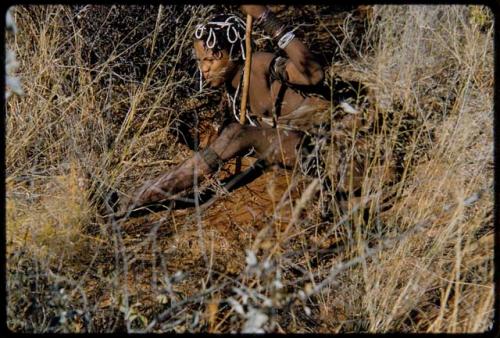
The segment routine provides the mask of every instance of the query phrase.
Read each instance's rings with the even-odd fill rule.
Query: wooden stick
[[[251,39],[252,25],[253,17],[247,13],[246,27],[246,31],[245,40],[246,50],[243,81],[242,96],[240,110],[240,124],[243,125],[245,124],[246,116],[246,110],[248,95],[248,89],[250,77],[251,67],[251,57],[252,53],[251,48]],[[235,175],[241,171],[241,158],[237,156],[235,166]]]
[[[251,39],[252,25],[253,17],[247,13],[246,28],[246,36],[245,40],[246,46],[246,56],[244,68],[244,72],[243,83],[241,104],[240,113],[240,124],[244,124],[246,117],[246,109],[248,94],[248,89],[250,77],[251,65],[251,57],[252,53],[251,48]]]

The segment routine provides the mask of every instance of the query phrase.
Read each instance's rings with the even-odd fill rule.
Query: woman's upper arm
[[[286,73],[288,82],[299,85],[315,85],[321,82],[324,77],[324,73],[319,63],[315,60],[313,56],[304,44],[295,37],[285,49],[289,59],[286,65]]]

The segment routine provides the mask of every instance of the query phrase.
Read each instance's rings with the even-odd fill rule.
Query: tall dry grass
[[[7,323],[10,330],[22,332],[196,331],[227,332],[480,332],[490,329],[493,321],[493,19],[489,8],[474,6],[374,6],[361,38],[355,34],[354,15],[346,15],[335,36],[328,23],[307,29],[320,33],[339,51],[330,70],[369,85],[381,121],[370,140],[372,154],[360,197],[351,196],[343,212],[336,200],[323,197],[334,193],[314,180],[299,198],[289,201],[293,215],[282,232],[280,217],[262,220],[260,230],[239,227],[238,239],[228,238],[211,226],[186,217],[185,224],[174,224],[167,214],[144,230],[145,224],[127,224],[102,217],[111,211],[111,191],[123,193],[143,180],[169,168],[190,154],[188,150],[177,146],[175,130],[190,99],[204,109],[212,103],[196,91],[196,76],[181,67],[189,64],[190,41],[195,20],[217,8],[198,6],[149,8],[155,17],[128,21],[131,34],[145,26],[152,27],[136,47],[124,36],[113,39],[111,51],[89,63],[88,38],[81,21],[99,17],[103,26],[110,26],[123,8],[67,7],[61,6],[16,7],[13,15],[20,31],[7,41],[18,57],[25,96],[10,98],[6,104]],[[120,61],[133,69],[125,57],[141,45],[152,58],[145,60],[142,77],[124,77],[119,71]],[[375,167],[385,164],[383,156],[398,160],[398,179],[392,184],[373,179]],[[316,213],[322,203],[331,203],[332,217],[323,220]],[[231,261],[237,272],[219,270],[219,261]],[[321,21],[321,11],[313,6],[306,8]],[[175,18],[184,24],[164,26]],[[95,41],[106,41],[107,36],[95,36]],[[321,188],[320,203],[315,197]]]
[[[422,225],[423,230],[395,245],[390,252],[378,254],[370,263],[364,262],[348,276],[344,284],[356,285],[364,296],[350,300],[359,305],[353,313],[364,313],[365,327],[370,332],[402,331],[449,332],[475,332],[486,329],[491,322],[493,298],[492,277],[493,240],[492,223],[493,151],[492,30],[492,26],[484,31],[478,23],[480,15],[489,14],[488,10],[462,6],[428,7],[423,10],[418,6],[388,6],[375,8],[375,18],[373,55],[354,65],[373,84],[381,109],[394,113],[396,124],[410,118],[416,120],[413,129],[408,130],[409,140],[403,160],[403,170],[392,209],[380,218],[373,216],[371,222],[359,224],[359,237],[352,245],[353,256],[376,233],[387,237],[396,236],[402,231]],[[395,126],[384,135],[387,148],[393,148],[391,141],[399,138]],[[370,212],[377,209],[376,202],[371,202]],[[482,193],[480,199],[472,203],[471,196],[475,197]]]

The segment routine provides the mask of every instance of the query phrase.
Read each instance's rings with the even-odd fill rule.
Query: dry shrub
[[[491,23],[481,27],[471,20],[471,10],[479,11],[492,18],[488,8],[457,6],[436,7],[402,6],[375,6],[374,11],[376,19],[374,55],[369,58],[370,65],[361,62],[356,65],[373,82],[379,106],[385,111],[393,111],[397,124],[413,123],[404,151],[403,170],[392,208],[379,217],[373,215],[371,224],[361,223],[360,239],[353,244],[354,252],[372,236],[371,231],[390,237],[419,225],[425,230],[395,245],[391,251],[377,256],[363,264],[345,283],[355,282],[366,291],[362,301],[352,298],[358,305],[352,308],[366,313],[366,330],[373,332],[400,331],[459,332],[476,332],[489,328],[492,312],[486,309],[492,307],[492,273],[491,266],[493,257],[491,213],[493,206],[492,183],[493,150],[492,137],[493,114],[491,81],[493,72]],[[393,128],[385,134],[392,140],[401,139],[405,135],[398,135],[398,128]],[[480,239],[489,245],[479,249],[471,238]],[[479,202],[471,200],[471,196],[480,198]]]
[[[43,194],[34,208],[27,209],[20,200],[10,198],[6,207],[7,225],[7,240],[13,247],[23,247],[41,260],[47,260],[51,262],[56,262],[60,260],[71,260],[88,249],[89,242],[84,233],[85,227],[90,221],[91,206],[90,208],[87,192],[84,188],[82,177],[78,175],[78,169],[74,163],[70,166],[69,173],[58,176],[52,177],[43,189]]]

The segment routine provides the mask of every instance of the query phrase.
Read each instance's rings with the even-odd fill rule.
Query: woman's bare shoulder
[[[260,73],[264,73],[267,74],[269,71],[269,66],[271,62],[276,55],[276,54],[271,53],[267,52],[256,52],[252,54],[252,73],[256,72]]]

